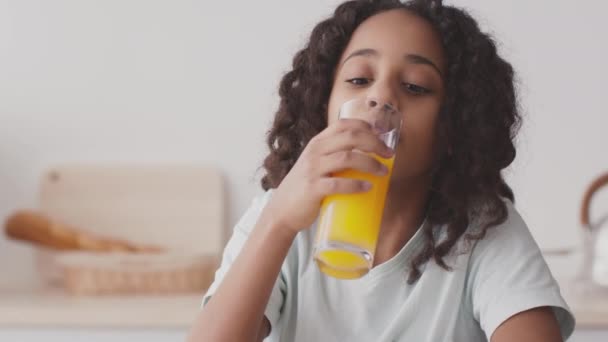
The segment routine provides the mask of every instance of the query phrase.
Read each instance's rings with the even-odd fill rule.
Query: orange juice
[[[368,192],[352,194],[338,194],[327,196],[322,203],[318,227],[315,259],[321,271],[336,278],[349,279],[360,277],[368,272],[372,264],[378,238],[387,191],[395,157],[387,159],[373,156],[390,170],[386,176],[378,176],[353,170],[342,171],[334,175],[338,177],[361,179],[371,183],[372,187]]]

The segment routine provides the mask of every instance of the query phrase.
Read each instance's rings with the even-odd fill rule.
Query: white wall
[[[264,137],[278,102],[277,89],[278,81],[290,64],[292,56],[315,21],[333,7],[325,1],[266,1],[262,2],[105,0],[9,1],[1,0],[0,5],[0,190],[0,218],[4,217],[14,209],[35,205],[37,179],[45,168],[55,163],[80,161],[199,162],[217,166],[225,173],[229,192],[231,224],[239,216],[259,187],[255,173],[264,156]],[[0,269],[4,274],[22,271],[11,266],[15,254],[27,259],[28,251],[1,240],[0,245]]]
[[[328,13],[337,1],[229,1],[59,0],[0,0],[0,218],[15,209],[34,205],[37,176],[52,163],[83,161],[201,162],[219,166],[227,176],[232,224],[244,209],[258,188],[256,173],[265,151],[263,140],[277,102],[276,87],[282,73],[287,70],[293,53],[300,47],[313,24]],[[607,72],[608,48],[604,36],[608,26],[602,15],[608,8],[604,1],[507,1],[453,0],[453,4],[471,8],[486,28],[496,33],[502,50],[519,72],[525,121],[517,162],[509,177],[515,188],[519,207],[542,247],[570,246],[577,238],[579,201],[585,185],[597,174],[608,169],[607,141],[608,110],[604,95]],[[0,271],[14,273],[11,256],[27,257],[25,250],[0,239]]]
[[[570,247],[578,243],[580,230],[579,209],[584,190],[593,179],[603,172],[608,172],[608,105],[605,100],[606,82],[608,78],[608,45],[605,37],[608,27],[603,14],[608,8],[606,2],[597,0],[511,1],[454,0],[450,2],[470,9],[482,19],[483,26],[494,32],[501,43],[501,51],[514,65],[519,74],[524,121],[516,162],[508,174],[515,191],[518,207],[541,246],[545,248]],[[596,218],[608,214],[608,189],[599,193],[592,207]]]

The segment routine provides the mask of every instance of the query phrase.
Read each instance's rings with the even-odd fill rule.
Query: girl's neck
[[[430,194],[429,190],[431,182],[430,177],[417,177],[419,178],[405,180],[398,182],[393,181],[388,192],[383,216],[382,225],[374,259],[374,266],[378,265],[394,257],[413,236],[421,225],[426,217],[426,208]]]

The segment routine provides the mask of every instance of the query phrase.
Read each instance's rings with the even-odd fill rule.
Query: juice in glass
[[[366,192],[353,194],[336,194],[328,196],[322,202],[315,244],[314,258],[320,270],[330,276],[342,279],[351,279],[358,278],[368,273],[372,266],[380,229],[386,196],[393,167],[394,158],[383,158],[376,155],[371,155],[377,160],[386,166],[390,172],[384,176],[379,176],[354,170],[347,170],[335,173],[333,177],[340,177],[358,179],[368,181],[372,186],[370,190]],[[389,130],[378,135],[389,147],[395,149],[398,139],[402,116],[391,107],[389,112],[383,113],[369,114],[375,120],[388,120],[391,125],[381,125]],[[340,118],[344,117],[341,111]]]

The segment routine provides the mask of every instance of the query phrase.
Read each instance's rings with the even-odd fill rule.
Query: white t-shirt
[[[271,333],[266,342],[323,342],[360,341],[391,342],[488,341],[497,327],[508,318],[520,312],[540,306],[552,306],[565,341],[572,334],[575,324],[574,319],[561,295],[560,291],[527,227],[509,201],[509,215],[506,222],[490,229],[483,240],[471,242],[461,238],[445,261],[454,270],[446,271],[430,260],[423,268],[421,278],[412,285],[407,283],[409,260],[421,247],[424,237],[420,229],[395,257],[373,268],[365,277],[354,280],[340,280],[329,277],[320,272],[312,258],[312,248],[316,225],[298,234],[291,247],[272,292],[265,314],[271,324]],[[212,296],[244,244],[271,195],[271,191],[257,197],[235,227],[233,235],[225,249],[222,262],[215,276],[215,280],[204,297],[204,304]]]

